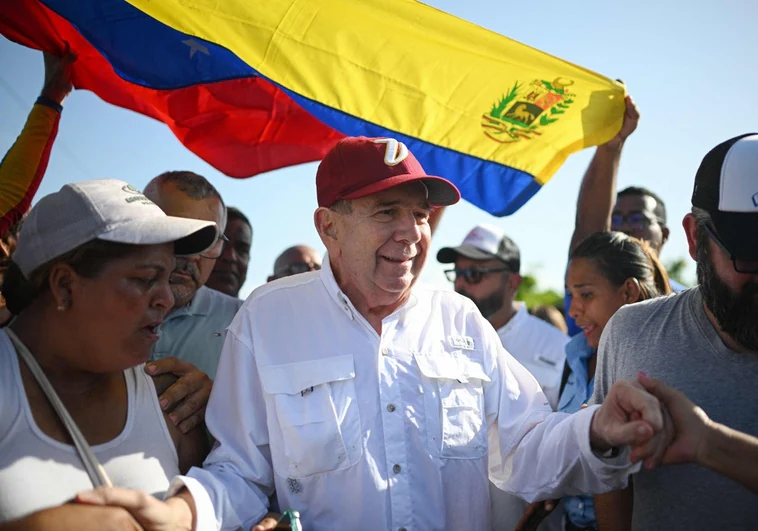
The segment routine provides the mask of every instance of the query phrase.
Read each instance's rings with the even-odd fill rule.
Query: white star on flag
[[[189,57],[192,58],[196,52],[200,52],[206,55],[210,55],[208,48],[202,44],[193,39],[188,39],[181,42],[186,45],[190,48]]]

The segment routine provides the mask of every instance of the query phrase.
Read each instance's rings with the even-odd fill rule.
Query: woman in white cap
[[[24,225],[1,290],[15,319],[0,335],[0,529],[106,529],[131,519],[125,510],[70,503],[78,492],[100,485],[118,485],[160,495],[178,472],[200,464],[207,450],[204,429],[183,436],[163,415],[153,383],[142,367],[158,337],[157,331],[173,302],[168,280],[177,254],[195,254],[219,244],[218,232],[215,223],[169,216],[125,181],[101,180],[70,184],[44,198],[32,209]]]

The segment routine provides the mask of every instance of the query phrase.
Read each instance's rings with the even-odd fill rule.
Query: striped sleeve
[[[47,167],[52,146],[57,135],[60,116],[60,107],[55,108],[47,102],[42,103],[38,102],[34,106],[21,133],[0,164],[0,236],[5,235],[8,230],[24,216],[31,204],[32,200],[38,189]]]

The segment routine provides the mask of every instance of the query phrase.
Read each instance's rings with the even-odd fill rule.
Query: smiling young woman
[[[572,297],[569,314],[582,330],[566,346],[566,366],[562,379],[558,410],[567,413],[574,413],[586,405],[594,391],[594,379],[598,348],[601,336],[609,320],[622,306],[647,300],[671,292],[668,276],[656,254],[647,243],[620,232],[597,232],[580,243],[570,255],[566,278],[566,288]],[[594,501],[591,495],[564,497],[567,530],[596,528]],[[533,510],[544,502],[531,505],[527,511]],[[550,502],[553,509],[558,504]]]

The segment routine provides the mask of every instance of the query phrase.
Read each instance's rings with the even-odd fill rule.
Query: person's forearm
[[[572,237],[569,253],[587,237],[594,233],[610,230],[612,208],[615,203],[616,187],[616,178],[623,145],[621,141],[598,146],[594,156],[584,176],[581,184],[578,198],[574,233]]]
[[[196,513],[195,504],[192,496],[187,489],[183,489],[173,496],[165,501],[171,507],[175,516],[174,521],[178,529],[194,530],[196,527]]]
[[[595,508],[595,514],[598,531],[629,531],[631,527],[633,503],[633,489],[631,478],[630,483],[628,487],[624,489],[594,496]]]
[[[55,102],[35,104],[20,135],[0,164],[0,236],[21,219],[28,209],[44,175],[53,143],[57,134],[60,115],[60,110],[54,107]]]
[[[741,484],[752,491],[758,494],[758,438],[743,433],[720,424],[714,424],[707,437],[702,457],[698,457],[698,463],[703,466],[728,477]]]

